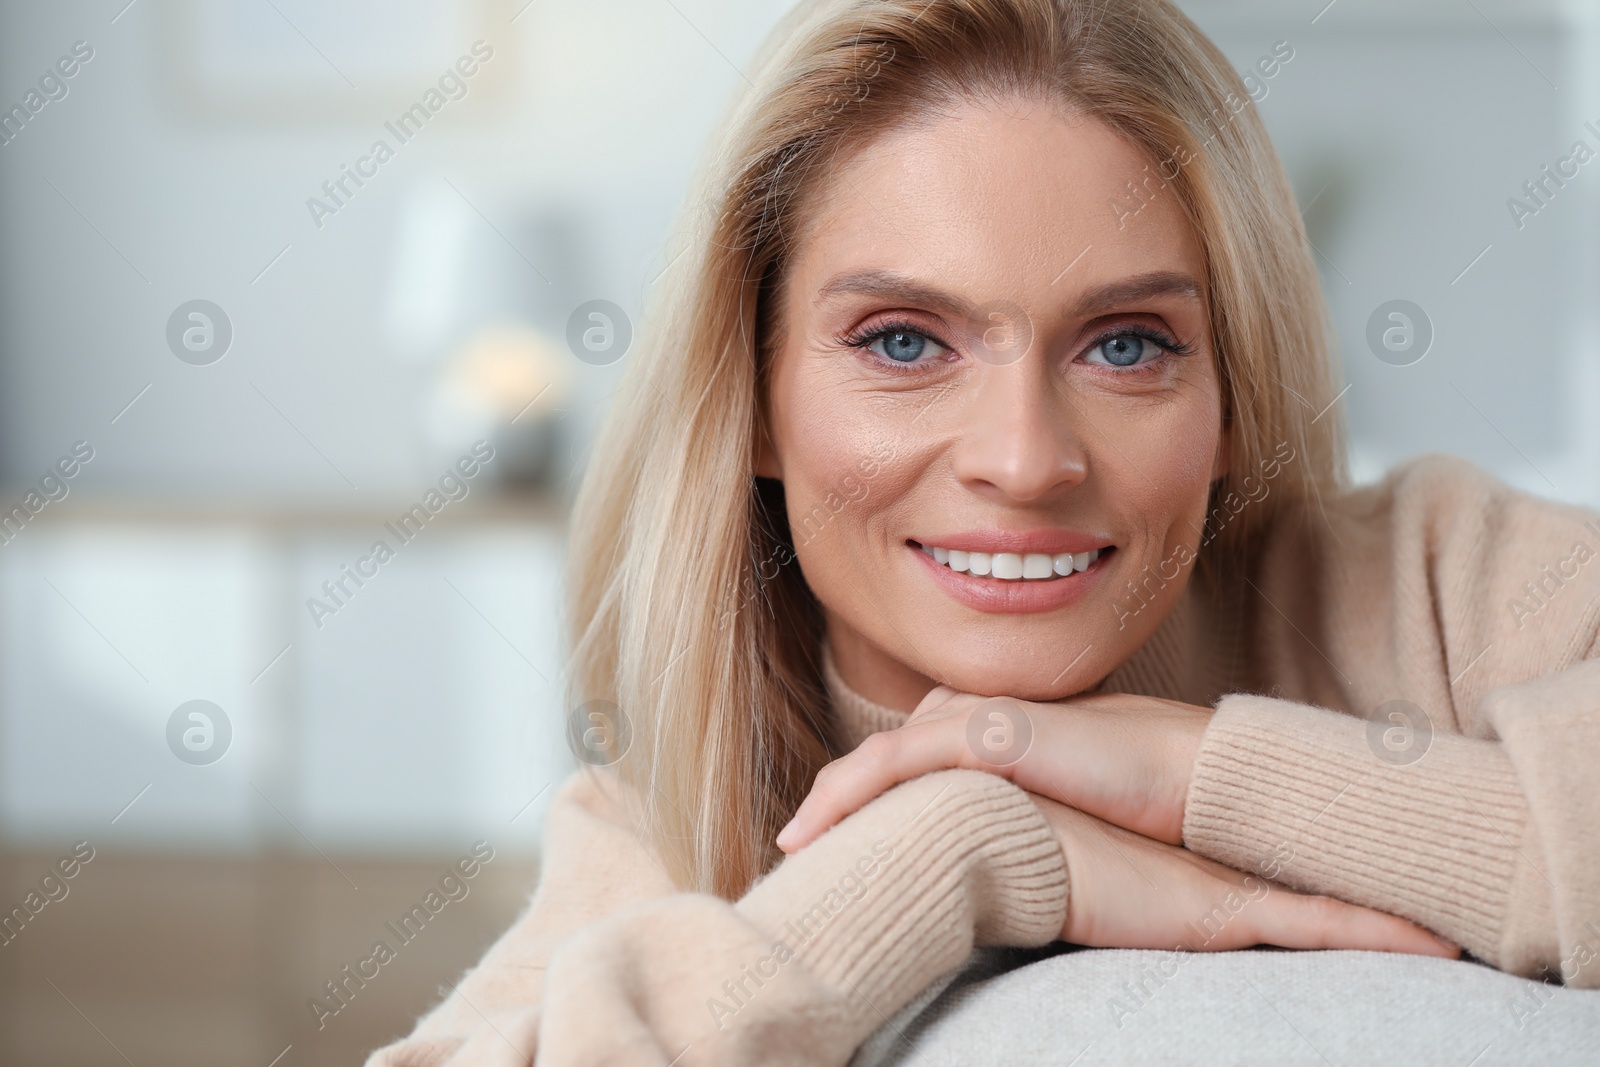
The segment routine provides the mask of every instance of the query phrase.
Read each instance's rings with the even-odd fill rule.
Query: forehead
[[[1020,296],[1069,298],[1075,290],[1130,275],[1166,270],[1204,278],[1203,255],[1198,238],[1171,186],[1163,189],[1155,161],[1101,120],[1070,112],[1046,102],[1018,99],[1001,102],[964,102],[928,119],[891,130],[841,162],[821,184],[809,217],[809,228],[793,262],[794,295],[810,304],[835,271],[869,265],[929,279],[941,288],[962,290],[979,299]]]

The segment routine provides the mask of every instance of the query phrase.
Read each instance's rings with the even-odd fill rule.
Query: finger
[[[942,707],[959,694],[957,690],[947,685],[939,685],[927,693],[918,704],[907,721],[909,723]]]
[[[1451,958],[1459,958],[1460,948],[1411,921],[1386,913],[1325,896],[1297,894],[1286,890],[1273,890],[1270,895],[1278,898],[1273,907],[1263,909],[1257,917],[1256,927],[1262,942],[1290,948],[1383,951]]]
[[[825,767],[791,820],[778,835],[775,843],[787,854],[802,848],[836,823],[893,786],[935,770],[972,765],[960,718],[906,726],[868,736],[855,750]]]

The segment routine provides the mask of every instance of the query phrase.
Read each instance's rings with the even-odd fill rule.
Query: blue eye
[[[883,334],[872,343],[883,342],[882,354],[895,362],[906,363],[914,362],[928,348],[928,339],[922,335],[911,331],[896,329]]]
[[[1107,339],[1095,347],[1094,352],[1104,357],[1105,362],[1114,367],[1129,367],[1138,364],[1146,354],[1155,355],[1160,351],[1155,345],[1134,334],[1121,334]]]
[[[932,367],[949,349],[942,343],[909,322],[889,321],[867,331],[855,333],[838,339],[839,344],[866,351],[877,364],[915,371]]]
[[[1194,341],[1181,342],[1163,332],[1140,326],[1125,326],[1116,332],[1104,335],[1080,358],[1086,362],[1095,363],[1121,370],[1140,370],[1153,369],[1169,356],[1186,356],[1197,350]]]

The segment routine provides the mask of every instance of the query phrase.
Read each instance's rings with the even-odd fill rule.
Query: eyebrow
[[[837,296],[853,294],[895,299],[908,303],[958,313],[970,313],[971,305],[958,297],[895,272],[878,269],[865,269],[841,273],[830,280],[818,290],[817,303]],[[1200,284],[1189,275],[1168,271],[1154,271],[1099,286],[1083,294],[1071,310],[1073,317],[1085,317],[1106,312],[1120,306],[1160,296],[1175,295],[1198,300],[1201,294]]]

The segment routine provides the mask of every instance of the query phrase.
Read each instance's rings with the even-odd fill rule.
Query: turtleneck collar
[[[852,750],[873,733],[896,729],[910,717],[909,713],[890,708],[870,700],[852,688],[844,681],[837,668],[828,643],[825,638],[822,644],[823,678],[848,744]]]

